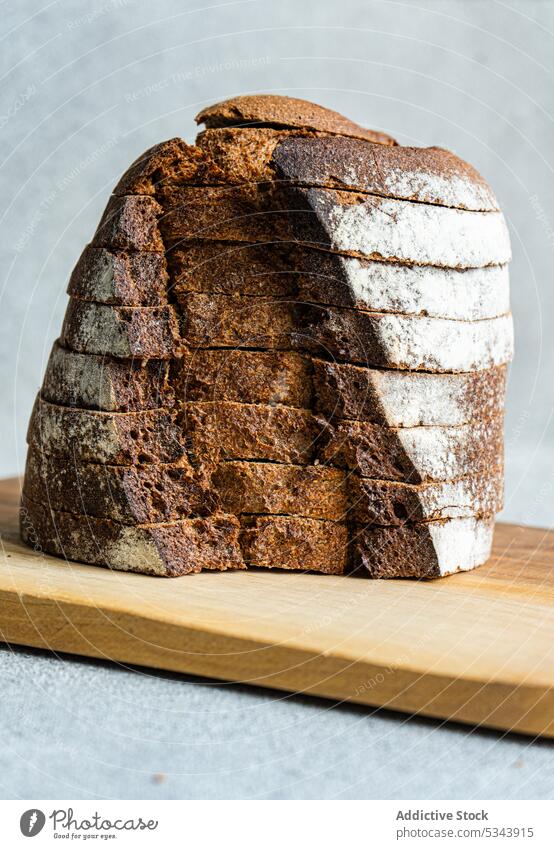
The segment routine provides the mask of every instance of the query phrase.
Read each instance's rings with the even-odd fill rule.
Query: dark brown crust
[[[368,421],[345,420],[327,422],[318,445],[318,455],[323,463],[354,471],[366,477],[417,484],[438,479],[428,473],[424,474],[421,469],[414,466],[405,450],[399,437],[399,429],[372,423]],[[472,474],[483,473],[489,469],[503,466],[503,416],[499,415],[491,419],[473,422],[474,437],[463,442],[463,449],[454,443],[450,448],[449,464],[461,470],[459,474]],[[457,429],[444,427],[445,435],[451,434]]]
[[[279,244],[251,244],[240,242],[194,240],[169,249],[167,256],[174,292],[198,292],[208,294],[229,294],[277,297],[294,295],[297,287],[296,274],[289,270],[295,267],[295,245]]]
[[[344,521],[348,509],[345,473],[322,466],[301,466],[267,463],[229,462],[219,464],[211,482],[216,491],[221,510],[226,513],[239,514],[285,514],[320,519]]]
[[[245,296],[212,295],[204,294],[183,294],[177,293],[177,300],[181,310],[181,332],[184,340],[190,348],[201,347],[228,347],[291,350],[291,336],[295,327],[294,316],[294,305],[288,300],[270,300]]]
[[[348,568],[348,531],[346,526],[333,522],[306,518],[282,516],[255,516],[241,534],[241,542],[244,558],[248,566],[252,566],[290,570],[313,571],[328,574],[343,574]]]
[[[229,401],[250,404],[284,405],[288,407],[309,408],[312,402],[311,381],[311,360],[293,352],[269,351],[246,351],[237,349],[203,350],[198,349],[174,365],[175,374],[173,382],[178,399],[185,401]]]
[[[225,182],[225,176],[215,163],[198,147],[189,145],[181,138],[177,137],[150,147],[137,159],[123,175],[114,190],[114,195],[154,195],[167,183],[178,185],[199,185],[220,184]]]
[[[158,464],[119,466],[85,463],[76,460],[60,462],[60,457],[46,455],[30,448],[27,458],[24,486],[25,496],[38,503],[55,505],[55,509],[108,519],[125,524],[154,523],[208,515],[214,511],[216,505],[205,480],[193,469],[186,458],[174,464]]]
[[[422,148],[373,145],[356,138],[337,138],[285,139],[274,149],[273,158],[277,178],[305,185],[341,189],[345,188],[383,196],[481,211],[497,211],[499,207],[491,188],[477,170],[449,151],[438,147]]]
[[[131,357],[165,359],[180,356],[183,350],[183,344],[180,336],[178,319],[173,306],[168,304],[155,307],[134,307],[97,304],[71,298],[67,308],[60,339],[63,346],[76,352],[127,358]]]
[[[58,405],[112,412],[126,412],[173,406],[174,390],[169,382],[170,361],[166,360],[118,360],[113,358],[67,351],[56,341],[52,350],[42,385],[42,395],[45,400]]]
[[[379,393],[378,383],[381,373],[363,367],[314,359],[314,394],[317,411],[325,415],[384,424],[388,424]],[[422,374],[422,382],[434,381],[442,384],[449,380],[458,387],[455,393],[459,401],[459,408],[466,411],[465,422],[481,419],[489,419],[503,412],[506,386],[506,366],[501,366],[478,372],[453,376]],[[431,422],[442,425],[463,423],[459,421]],[[396,380],[403,380],[402,373],[391,375]],[[425,421],[413,424],[430,424]]]
[[[158,229],[158,218],[162,212],[160,205],[151,197],[130,195],[121,197],[111,197],[104,212],[91,244],[96,247],[103,247],[111,249],[164,252],[164,246]]]
[[[350,517],[357,525],[399,526],[408,523],[414,523],[473,516],[486,516],[501,511],[503,504],[503,476],[501,471],[492,470],[487,474],[474,476],[456,481],[415,484],[393,481],[372,480],[352,475],[348,478],[351,504]],[[463,497],[458,501],[456,497],[462,490],[472,503],[468,507]]]
[[[38,397],[33,408],[27,438],[29,445],[45,453],[62,457],[64,462],[70,463],[76,461],[125,465],[155,462],[174,462],[185,454],[184,436],[175,410],[161,409],[130,413],[111,413],[77,409],[50,404]]]
[[[275,95],[252,95],[232,98],[205,108],[194,118],[198,124],[203,124],[208,128],[263,124],[284,128],[299,128],[355,137],[381,144],[397,144],[393,138],[384,133],[363,128],[338,113],[305,100]]]
[[[291,464],[309,464],[313,459],[315,451],[315,441],[320,428],[309,410],[303,410],[275,405],[234,404],[230,402],[186,403],[182,416],[189,454],[192,463],[198,466],[205,464],[212,468],[224,459],[262,460]]]
[[[123,250],[110,250],[89,245],[84,250],[71,275],[67,290],[69,295],[88,301],[99,303],[127,306],[158,306],[167,302],[167,290],[168,278],[164,253],[151,251],[132,252]]]
[[[137,525],[122,525],[112,521],[60,511],[53,511],[23,496],[21,505],[20,518],[21,536],[24,542],[38,551],[82,562],[120,570],[133,571],[167,577],[173,577],[208,570],[222,571],[228,569],[245,568],[239,544],[239,526],[234,516],[217,515],[209,518],[187,519],[172,523]]]

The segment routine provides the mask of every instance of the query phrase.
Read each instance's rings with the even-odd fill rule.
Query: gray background
[[[404,143],[443,145],[471,161],[492,182],[509,222],[513,240],[512,293],[518,353],[511,372],[507,425],[507,504],[504,517],[530,524],[552,525],[554,472],[553,439],[554,194],[553,155],[554,2],[446,2],[242,0],[226,3],[125,0],[41,3],[11,1],[2,5],[0,116],[2,187],[0,382],[2,387],[0,473],[6,475],[22,471],[26,423],[52,341],[58,333],[66,303],[65,282],[85,242],[91,237],[112,186],[131,160],[153,143],[172,136],[195,137],[193,116],[203,105],[238,93],[277,92],[319,101],[366,125],[388,131]],[[550,796],[554,787],[549,745],[424,722],[273,694],[25,652],[0,649],[0,672],[5,700],[1,716],[0,784],[6,797],[243,797],[457,797]]]

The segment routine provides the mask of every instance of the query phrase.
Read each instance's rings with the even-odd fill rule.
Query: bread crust
[[[313,130],[364,139],[379,144],[393,145],[397,142],[390,136],[384,133],[363,128],[338,113],[305,100],[275,95],[251,95],[231,98],[202,109],[195,118],[197,124],[203,124],[208,128],[265,124],[280,128],[293,128],[298,127],[304,130]]]
[[[179,328],[179,321],[173,306],[169,304],[153,307],[135,307],[98,304],[71,298],[67,308],[60,339],[63,346],[71,350],[83,353],[122,358],[167,359],[182,356],[184,347]]]
[[[168,277],[164,252],[113,250],[86,245],[71,275],[67,290],[68,294],[85,301],[122,306],[159,306],[167,303]]]
[[[162,213],[162,208],[152,197],[127,195],[120,197],[112,196],[109,200],[91,244],[95,247],[102,247],[113,250],[152,251],[159,253],[164,251],[164,245],[159,231],[158,220]]]
[[[352,190],[386,197],[476,211],[499,211],[498,203],[491,188],[477,170],[448,150],[437,147],[424,148],[400,146],[378,146],[353,138],[285,138],[274,148],[273,161],[276,178],[310,186]]]
[[[174,390],[169,381],[170,361],[150,359],[146,361],[139,359],[120,360],[102,355],[86,354],[68,350],[58,341],[53,345],[40,392],[45,400],[57,405],[111,412],[131,412],[161,407],[172,407],[174,400]]]
[[[477,372],[449,374],[370,369],[354,365],[313,359],[313,370],[315,409],[327,417],[335,417],[408,428],[419,426],[456,426],[482,419],[492,419],[503,412],[506,388],[506,365]]]
[[[36,550],[73,560],[118,570],[138,572],[164,577],[172,577],[199,572],[203,570],[220,571],[245,568],[239,543],[239,524],[234,516],[216,515],[209,518],[186,519],[167,523],[124,525],[110,520],[52,510],[23,496],[20,513],[20,527],[22,540]]]
[[[435,481],[451,481],[467,475],[484,474],[492,468],[502,469],[503,463],[503,417],[501,413],[491,419],[483,419],[460,425],[395,428],[365,421],[345,420],[325,421],[325,426],[318,444],[318,455],[322,463],[356,472],[365,477],[419,484]]]
[[[424,523],[406,523],[396,528],[369,526],[356,532],[353,537],[351,568],[355,571],[368,572],[371,578],[437,578],[460,571],[467,571],[485,563],[490,556],[494,526],[494,516],[485,517],[453,519]]]

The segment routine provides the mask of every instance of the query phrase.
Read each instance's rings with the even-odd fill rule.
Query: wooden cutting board
[[[478,570],[432,582],[386,581],[261,571],[198,575],[167,579],[117,572],[66,562],[29,549],[19,542],[17,529],[18,479],[0,482],[0,638],[8,642],[315,695],[537,735],[554,735],[554,532],[499,523],[491,562]]]

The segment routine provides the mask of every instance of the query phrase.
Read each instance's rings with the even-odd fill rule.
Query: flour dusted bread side
[[[38,504],[23,495],[21,507],[22,516],[21,531],[23,541],[35,546],[37,538],[43,550],[71,560],[77,560],[118,570],[139,572],[166,577],[174,577],[206,570],[220,571],[245,568],[239,541],[239,524],[234,516],[213,516],[209,518],[185,519],[175,522],[129,525],[90,516],[54,510],[47,505]]]
[[[106,567],[170,576],[213,570],[266,568],[382,578],[435,578],[482,564],[489,555],[495,514],[503,504],[503,413],[506,371],[514,349],[508,278],[510,247],[506,224],[491,188],[475,169],[445,149],[403,147],[387,134],[368,130],[337,113],[295,98],[258,95],[233,98],[203,110],[196,120],[205,126],[193,145],[175,137],[139,155],[118,182],[92,238],[79,259],[67,286],[70,299],[59,341],[54,345],[28,430],[29,450],[22,497],[22,536],[50,553]]]

